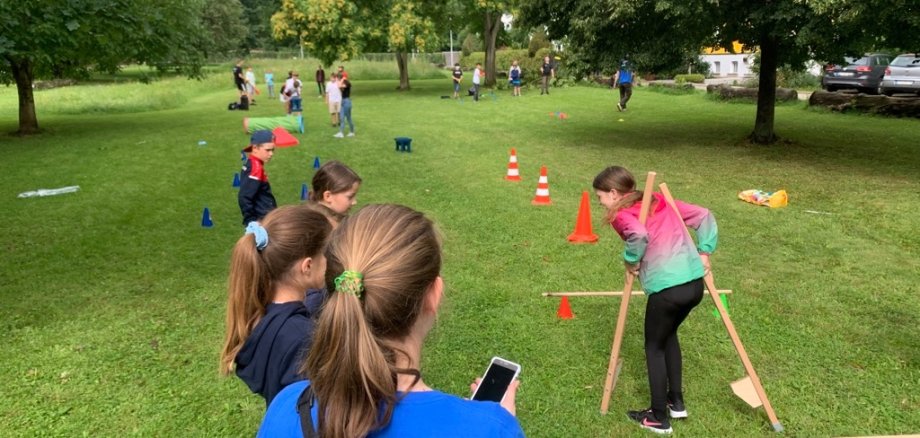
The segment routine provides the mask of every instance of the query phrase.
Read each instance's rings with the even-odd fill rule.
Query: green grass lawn
[[[648,393],[642,345],[643,298],[633,299],[622,354],[626,362],[606,417],[598,413],[619,299],[573,298],[574,320],[556,320],[557,299],[541,298],[540,292],[620,290],[622,286],[621,241],[603,221],[600,206],[591,205],[598,245],[571,245],[565,239],[574,226],[580,196],[600,169],[613,163],[627,166],[641,178],[652,169],[678,198],[710,207],[719,220],[721,240],[713,261],[717,286],[736,291],[730,298],[732,318],[788,437],[920,433],[920,262],[917,211],[920,206],[920,122],[836,114],[788,104],[777,107],[776,128],[783,141],[772,147],[750,146],[741,140],[753,127],[754,105],[716,103],[699,94],[677,96],[636,89],[629,113],[616,113],[614,92],[601,88],[565,88],[540,97],[533,88],[514,100],[504,91],[481,102],[442,100],[450,87],[448,79],[414,81],[411,93],[395,93],[396,81],[355,80],[353,94],[357,138],[335,139],[322,100],[308,94],[304,103],[308,129],[297,148],[279,149],[267,169],[279,204],[298,203],[301,185],[311,179],[313,158],[344,160],[364,178],[358,204],[398,202],[428,213],[445,235],[446,304],[425,349],[423,370],[428,385],[462,396],[493,355],[523,364],[517,414],[529,437],[650,436],[627,421],[624,411],[648,406]],[[280,103],[262,96],[250,113],[225,110],[234,97],[228,73],[199,82],[173,78],[146,85],[83,86],[36,92],[42,135],[25,138],[0,136],[4,164],[0,182],[1,263],[0,268],[0,434],[15,436],[251,436],[258,427],[265,405],[237,379],[218,376],[218,354],[223,334],[226,276],[231,247],[243,231],[232,180],[248,137],[242,130],[242,117],[279,115]],[[774,436],[763,410],[752,410],[732,394],[728,384],[745,374],[708,297],[681,328],[689,419],[674,424],[677,436]],[[740,202],[736,192],[752,188],[789,191],[790,206],[773,210]],[[16,90],[0,88],[0,133],[16,129]],[[531,206],[540,165],[547,165],[553,206]],[[79,184],[80,192],[49,198],[16,199],[19,192]],[[523,183],[503,181],[511,147],[517,148]],[[413,153],[394,153],[395,136],[412,136]],[[199,226],[203,207],[210,207],[216,227]],[[548,116],[555,111],[567,112],[568,121]]]

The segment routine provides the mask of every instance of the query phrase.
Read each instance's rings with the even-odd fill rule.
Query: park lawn
[[[774,147],[750,146],[742,140],[753,125],[754,105],[715,103],[700,94],[673,96],[637,88],[628,113],[616,113],[613,91],[587,87],[554,89],[549,97],[530,89],[519,99],[502,90],[478,103],[439,99],[450,92],[448,80],[414,81],[411,93],[395,93],[396,81],[355,81],[353,93],[357,138],[335,139],[320,98],[304,97],[307,131],[298,147],[278,150],[267,169],[279,204],[298,203],[302,183],[310,181],[314,158],[344,160],[364,178],[358,203],[403,203],[431,215],[444,235],[446,302],[425,350],[424,377],[435,388],[463,396],[493,355],[523,364],[517,414],[528,436],[649,436],[627,421],[624,412],[649,404],[641,335],[644,298],[633,299],[622,354],[626,363],[606,417],[598,413],[619,299],[574,298],[575,320],[556,319],[557,299],[541,298],[540,292],[619,290],[622,286],[621,241],[603,221],[598,203],[591,205],[598,245],[570,245],[565,238],[573,229],[580,196],[598,171],[610,164],[626,165],[641,179],[653,169],[678,198],[710,207],[719,220],[721,240],[713,260],[717,286],[736,291],[730,298],[732,318],[788,436],[806,437],[920,432],[920,306],[916,285],[920,279],[920,237],[915,213],[920,203],[919,121],[833,114],[788,104],[777,107],[777,133],[785,139]],[[137,98],[105,111],[105,101],[133,92],[132,84],[39,91],[39,121],[46,133],[28,138],[0,136],[5,165],[0,177],[3,262],[0,266],[0,383],[0,431],[11,436],[252,436],[264,411],[264,403],[235,378],[219,377],[216,364],[223,333],[226,275],[231,247],[243,231],[232,181],[248,138],[241,130],[242,117],[277,115],[281,104],[261,96],[250,113],[225,110],[234,95],[224,79],[211,77],[202,83],[170,78],[146,87]],[[673,424],[682,436],[774,436],[763,410],[750,410],[727,386],[745,373],[708,297],[682,327],[685,392],[691,419]],[[736,200],[738,190],[788,190],[791,204],[782,210],[758,207]],[[16,88],[0,88],[0,133],[16,127]],[[531,206],[540,165],[547,165],[553,206]],[[80,184],[79,193],[45,198],[15,199],[21,191]],[[517,148],[523,182],[503,181],[509,148]],[[413,153],[394,153],[395,136],[412,136]],[[216,227],[200,227],[202,208],[210,208]],[[550,116],[565,111],[567,121]]]

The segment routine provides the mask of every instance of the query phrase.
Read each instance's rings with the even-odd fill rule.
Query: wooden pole
[[[774,430],[781,433],[783,429],[769,401],[758,376],[751,363],[732,322],[721,301],[716,295],[711,293],[713,301],[730,336],[736,350],[742,362],[744,367],[754,386],[756,392],[762,403]],[[680,219],[682,217],[666,184],[662,183],[659,187],[666,200]],[[711,271],[704,276],[704,283],[709,291],[717,291]],[[685,226],[685,230],[689,237],[689,231]]]
[[[627,270],[622,298],[619,310],[607,373],[600,411],[604,414],[608,413],[610,396],[616,384],[616,381],[619,374],[618,370],[620,366],[619,361],[619,354],[625,327],[629,301],[635,276]],[[655,172],[648,172],[640,210],[639,220],[641,224],[645,224],[648,214],[650,206],[652,193],[654,189]]]
[[[607,291],[591,292],[587,291],[585,292],[545,292],[540,295],[544,297],[560,297],[564,296],[571,297],[592,297],[596,296],[607,297],[621,297],[624,292],[622,291]],[[645,295],[644,291],[638,290],[631,291],[631,296],[641,296]],[[722,295],[727,294],[732,294],[733,290],[717,290],[718,294]],[[704,294],[708,295],[710,291],[706,290]]]

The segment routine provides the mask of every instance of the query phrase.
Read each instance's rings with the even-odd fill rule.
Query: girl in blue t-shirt
[[[282,388],[296,381],[305,379],[299,373],[299,365],[312,339],[314,323],[304,304],[305,290],[323,287],[326,264],[323,250],[332,226],[326,216],[308,205],[282,207],[272,211],[259,222],[249,222],[246,233],[234,246],[230,266],[225,340],[220,359],[220,372],[225,375],[235,372],[253,392],[262,396],[268,405]]]
[[[437,391],[427,386],[421,377],[420,367],[423,342],[436,320],[445,285],[441,277],[441,242],[432,222],[419,212],[398,205],[370,205],[350,216],[333,232],[327,250],[327,286],[331,292],[317,322],[315,340],[301,369],[310,379],[286,387],[269,407],[258,434],[263,437],[320,436],[324,438],[385,437],[523,437],[523,432],[514,416],[517,381],[510,386],[502,403],[471,401]]]

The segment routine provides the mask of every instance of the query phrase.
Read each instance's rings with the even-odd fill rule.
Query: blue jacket
[[[251,391],[262,396],[268,405],[286,385],[306,379],[297,373],[312,342],[316,322],[310,316],[302,301],[276,304],[271,303],[235,358],[236,374],[247,384]]]
[[[238,195],[238,202],[243,218],[242,222],[244,226],[253,221],[257,221],[261,219],[277,206],[276,201],[272,193],[268,178],[264,168],[264,163],[256,157],[250,156],[248,160],[244,163],[242,168],[241,183]]]

